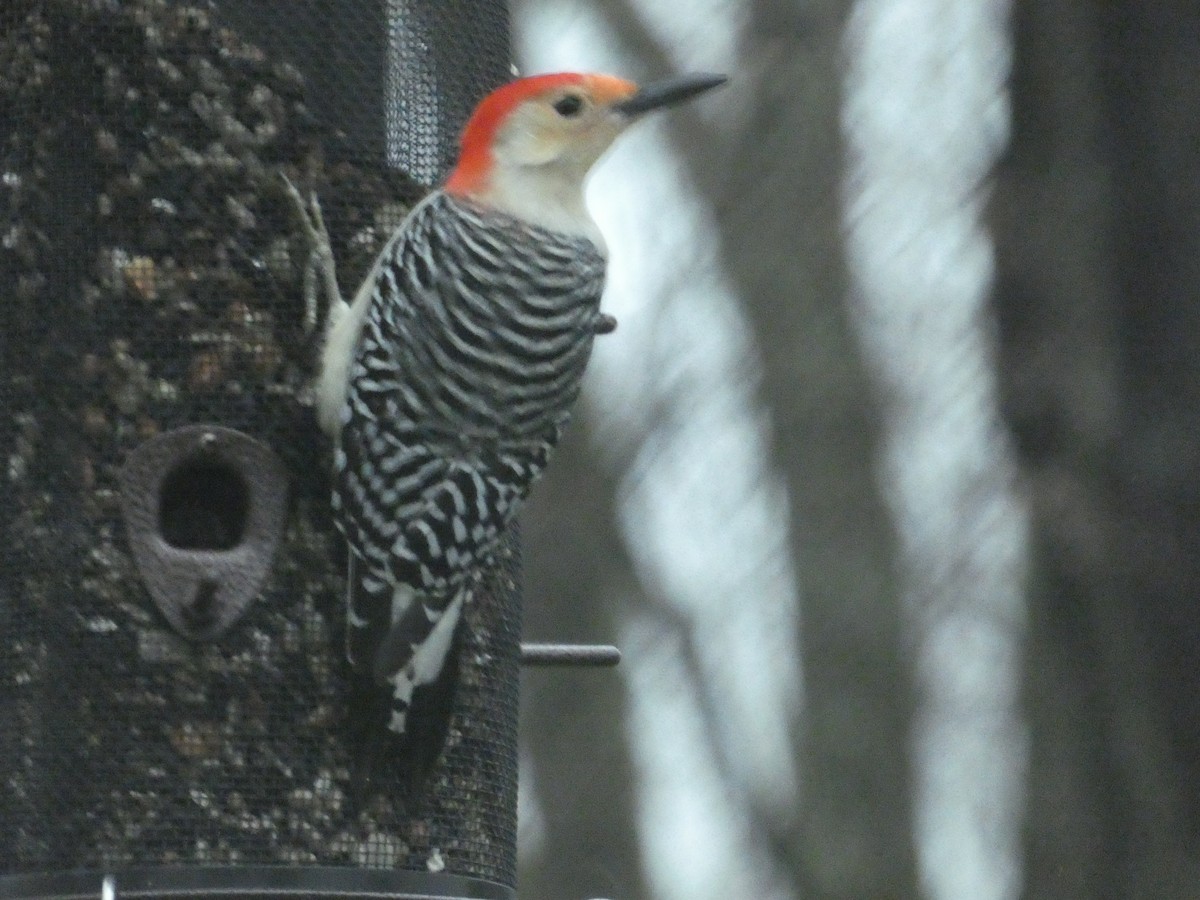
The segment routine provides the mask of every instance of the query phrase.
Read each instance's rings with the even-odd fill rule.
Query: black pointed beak
[[[727,76],[718,74],[692,74],[663,80],[640,87],[634,95],[613,105],[613,109],[623,115],[632,117],[653,110],[677,104],[725,84],[728,80]]]

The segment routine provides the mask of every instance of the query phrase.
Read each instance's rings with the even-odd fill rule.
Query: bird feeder
[[[418,788],[390,775],[363,789],[357,778],[353,696],[343,656],[342,551],[329,512],[329,446],[316,427],[308,395],[320,337],[305,306],[308,251],[280,175],[322,197],[345,288],[352,289],[400,218],[450,163],[457,133],[477,98],[510,76],[505,3],[423,4],[360,0],[8,0],[0,8],[0,558],[0,898],[221,896],[513,898],[515,893],[519,559],[510,544],[469,611],[445,752]]]

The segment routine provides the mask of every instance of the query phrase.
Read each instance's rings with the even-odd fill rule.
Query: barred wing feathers
[[[413,687],[437,678],[465,599],[549,458],[570,415],[591,350],[604,278],[604,259],[591,241],[542,229],[440,193],[418,208],[385,250],[351,368],[335,465],[334,512],[351,552],[352,568],[348,614],[348,654],[355,667],[395,687],[393,729],[401,731]]]

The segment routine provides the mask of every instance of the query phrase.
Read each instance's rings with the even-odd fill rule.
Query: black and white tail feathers
[[[418,595],[410,585],[389,583],[359,572],[364,568],[350,551],[347,568],[347,620],[346,655],[352,667],[391,695],[386,727],[398,737],[406,736],[415,689],[438,683],[461,622],[463,608],[470,586],[464,584],[443,603],[439,597]]]
[[[377,793],[413,798],[420,795],[423,775],[433,768],[447,740],[458,685],[460,652],[465,639],[465,626],[460,616],[447,630],[448,640],[443,663],[431,678],[397,684],[390,679],[380,683],[369,666],[355,663],[371,650],[363,630],[347,627],[346,656],[352,667],[349,701],[356,789],[360,802]],[[357,607],[370,616],[373,610],[387,608],[371,602],[352,586],[362,584],[355,576],[355,561],[351,553],[347,567],[347,590],[348,627]],[[372,623],[383,633],[388,629],[385,619]]]

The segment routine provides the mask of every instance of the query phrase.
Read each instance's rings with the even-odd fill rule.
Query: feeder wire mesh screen
[[[354,289],[392,229],[450,162],[457,133],[477,98],[510,75],[504,2],[461,4],[352,0],[7,0],[0,9],[0,616],[0,875],[154,865],[308,865],[439,870],[511,885],[515,879],[515,693],[519,616],[516,554],[509,546],[467,618],[455,715],[442,763],[422,786],[385,781],[362,791],[353,740],[356,698],[342,653],[344,555],[329,513],[329,445],[315,427],[309,395],[321,330],[305,328],[306,245],[280,175],[321,197],[345,293]],[[260,589],[237,622],[211,640],[186,640],[153,603],[130,547],[122,507],[121,466],[146,442],[198,423],[234,428],[276,454],[288,481],[285,523]],[[158,525],[170,553],[236,554],[265,482],[198,443],[166,475]]]

